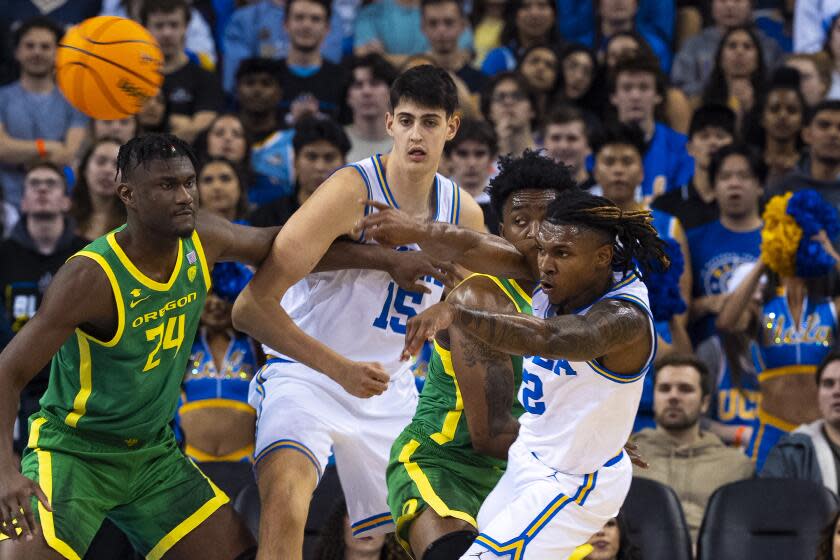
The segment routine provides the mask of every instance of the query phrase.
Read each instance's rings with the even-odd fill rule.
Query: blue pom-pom
[[[803,230],[803,235],[796,254],[796,275],[802,277],[816,277],[829,274],[835,264],[835,260],[825,250],[819,242],[810,239],[824,229],[829,240],[834,240],[840,233],[840,219],[836,208],[824,200],[822,196],[813,189],[803,189],[793,194],[788,202],[787,212]]]
[[[213,293],[226,300],[231,302],[235,300],[238,295],[250,280],[254,273],[244,265],[237,262],[220,262],[215,265],[211,275]]]
[[[684,270],[685,264],[679,243],[671,238],[665,238],[665,251],[670,260],[671,264],[666,270],[656,269],[649,271],[645,276],[645,283],[647,287],[651,310],[656,321],[668,321],[675,315],[681,314],[687,310],[687,306],[681,295],[679,282]]]

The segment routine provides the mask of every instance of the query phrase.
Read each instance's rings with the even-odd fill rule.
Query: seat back
[[[674,490],[668,486],[646,478],[634,477],[629,492],[622,509],[628,529],[630,541],[640,549],[642,557],[646,560],[691,560],[691,539],[680,502]]]

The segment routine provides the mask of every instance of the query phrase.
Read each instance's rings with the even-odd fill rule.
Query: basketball
[[[108,120],[124,118],[140,111],[146,99],[157,94],[163,81],[161,71],[163,57],[157,42],[145,28],[131,20],[110,15],[91,18],[68,30],[58,45],[56,60],[56,80],[60,89],[71,105],[91,117]]]

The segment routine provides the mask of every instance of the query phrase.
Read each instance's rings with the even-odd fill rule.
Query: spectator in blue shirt
[[[504,71],[511,71],[515,69],[521,57],[528,48],[537,45],[552,45],[556,47],[560,45],[560,37],[557,31],[555,19],[556,9],[554,2],[547,0],[510,0],[507,4],[505,10],[504,25],[500,38],[501,46],[490,51],[482,64],[482,72],[488,75],[494,75]]]
[[[665,81],[656,60],[641,55],[618,60],[610,80],[610,102],[615,107],[619,122],[637,125],[644,133],[647,146],[644,158],[645,177],[642,182],[641,197],[647,201],[656,196],[687,183],[693,172],[693,162],[686,150],[686,137],[656,120],[656,108],[663,103],[665,92]]]
[[[582,43],[590,47],[594,47],[595,15],[595,2],[575,0],[557,0],[557,24],[559,32],[566,40]],[[636,28],[643,31],[647,34],[655,34],[665,45],[671,45],[674,39],[675,18],[675,2],[663,2],[659,0],[638,0],[638,9],[635,16]]]
[[[637,25],[636,15],[639,8],[638,0],[598,0],[597,9],[592,27],[594,31],[594,39],[588,42],[601,52],[605,49],[607,40],[617,33],[635,31],[639,33],[650,47],[659,61],[663,72],[669,72],[672,59],[670,44],[664,40],[657,34]]]

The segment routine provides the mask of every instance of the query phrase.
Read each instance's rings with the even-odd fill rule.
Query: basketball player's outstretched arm
[[[586,361],[607,357],[619,350],[631,357],[634,353],[646,356],[652,342],[648,316],[640,307],[630,302],[613,299],[605,299],[598,302],[584,315],[564,315],[543,319],[525,314],[500,314],[444,302],[437,304],[408,321],[405,353],[412,355],[417,352],[425,340],[441,329],[453,325],[460,326],[495,349],[510,354],[525,356],[536,355],[551,359],[564,359],[574,361]],[[645,352],[633,352],[633,348],[641,348]],[[649,344],[641,345],[645,340]]]
[[[12,538],[24,538],[38,529],[30,505],[30,497],[35,496],[49,509],[47,499],[38,484],[20,475],[12,451],[12,433],[21,391],[50,360],[77,327],[106,340],[115,332],[117,314],[111,288],[104,271],[94,262],[84,257],[75,257],[61,267],[51,283],[37,312],[13,339],[0,355],[0,532]],[[6,524],[16,517],[22,532],[19,537]],[[80,297],[80,294],[96,294],[96,297]],[[22,507],[26,515],[17,515]]]
[[[451,325],[448,331],[453,369],[463,398],[463,403],[473,447],[476,452],[506,460],[509,448],[518,435],[519,425],[511,412],[515,390],[514,373],[510,355],[500,352],[471,334],[461,326]],[[516,308],[493,281],[486,277],[476,276],[466,280],[446,298],[449,302],[491,312],[516,313]]]
[[[415,218],[397,209],[392,208],[377,201],[369,200],[366,204],[380,211],[367,216],[357,224],[357,229],[364,231],[367,236],[383,244],[392,246],[416,243],[425,251],[437,259],[456,262],[470,270],[506,278],[529,279],[533,278],[533,272],[523,254],[512,244],[499,236],[442,222],[426,222]]]

